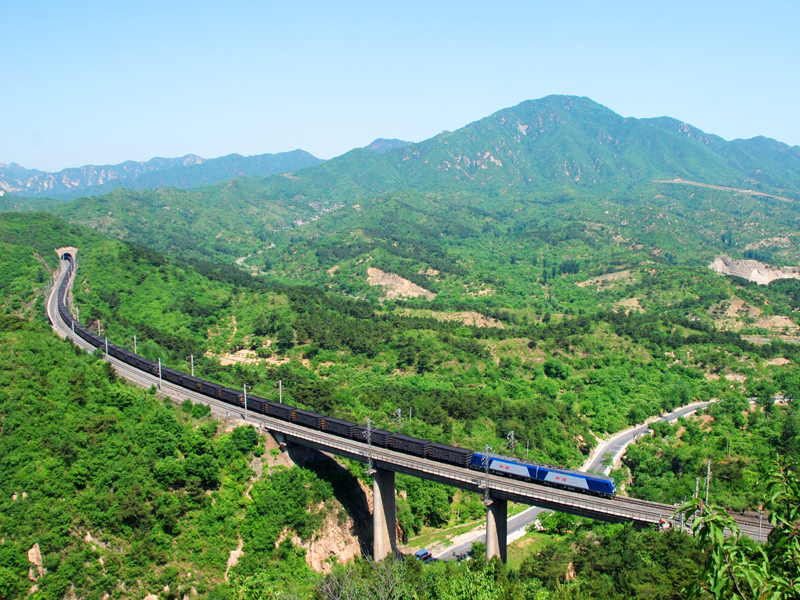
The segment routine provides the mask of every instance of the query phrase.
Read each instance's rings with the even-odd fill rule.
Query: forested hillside
[[[125,597],[142,597],[150,591],[171,599],[194,593],[206,594],[223,582],[229,554],[244,537],[248,557],[235,572],[251,573],[255,562],[272,567],[273,578],[293,579],[308,569],[301,553],[288,546],[274,547],[284,527],[292,527],[307,539],[322,516],[314,506],[332,497],[331,485],[303,469],[278,470],[253,483],[252,452],[263,453],[258,434],[250,425],[222,431],[218,422],[205,416],[208,407],[186,405],[180,408],[116,380],[107,364],[80,352],[55,337],[46,326],[7,316],[0,318],[3,358],[0,365],[3,392],[0,397],[2,471],[0,509],[0,594],[5,598],[24,597],[32,585],[37,597],[92,597],[106,592]],[[292,494],[278,492],[290,485]],[[283,504],[274,503],[279,494]]]

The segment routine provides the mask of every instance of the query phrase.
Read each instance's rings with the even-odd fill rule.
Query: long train
[[[442,463],[495,474],[540,484],[612,498],[616,493],[615,481],[608,477],[555,467],[492,454],[487,454],[374,428],[369,432],[366,426],[268,400],[254,395],[247,395],[247,410],[337,436],[364,442],[371,433],[371,443],[376,446]],[[158,376],[173,384],[238,407],[245,408],[245,400],[243,392],[201,379],[161,365],[114,344],[92,332],[73,317],[65,303],[68,284],[74,268],[74,258],[66,253],[63,258],[70,264],[58,292],[58,308],[61,318],[73,329],[74,334],[113,357],[151,375]]]

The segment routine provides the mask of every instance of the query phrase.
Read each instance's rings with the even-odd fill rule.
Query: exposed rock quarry
[[[723,254],[708,266],[719,274],[737,276],[762,285],[766,285],[775,280],[788,278],[796,279],[800,279],[800,270],[796,267],[786,267],[782,269],[768,266],[758,261],[752,260],[737,260]]]
[[[371,285],[379,285],[384,286],[387,299],[392,299],[399,296],[414,297],[422,296],[432,300],[437,295],[393,273],[386,273],[374,267],[369,267],[367,270],[368,277],[367,282]]]

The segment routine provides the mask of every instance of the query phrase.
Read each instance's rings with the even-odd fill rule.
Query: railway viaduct
[[[187,399],[206,404],[218,415],[232,415],[271,433],[281,445],[296,444],[316,449],[322,452],[346,457],[369,464],[373,482],[373,557],[378,560],[397,552],[395,496],[395,473],[402,473],[483,494],[486,507],[486,558],[497,556],[506,561],[507,505],[510,501],[611,522],[632,522],[638,527],[653,526],[683,528],[689,526],[679,518],[673,518],[674,506],[621,497],[605,498],[530,483],[440,463],[332,435],[242,409],[169,383],[106,355],[105,359],[113,365],[118,374],[135,384],[145,387],[157,386],[162,394],[179,401]],[[57,309],[57,291],[66,272],[66,261],[62,265],[46,305],[48,317],[57,334],[89,352],[100,351],[72,333],[72,324],[63,321]],[[760,541],[766,538],[770,530],[769,525],[737,516],[742,533]],[[62,248],[57,251],[61,258],[66,252],[75,257],[77,248]],[[71,295],[72,281],[68,288]]]

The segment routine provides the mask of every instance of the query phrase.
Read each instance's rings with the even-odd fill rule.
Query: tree
[[[549,533],[563,534],[576,529],[582,524],[579,517],[566,513],[554,511],[543,515],[539,520],[545,530]]]
[[[284,351],[290,349],[294,346],[294,331],[290,325],[284,325],[277,331],[277,345],[279,349]]]
[[[770,490],[764,506],[769,510],[769,521],[773,528],[765,545],[755,544],[748,538],[742,536],[735,520],[723,509],[715,505],[706,505],[701,498],[694,499],[678,509],[676,513],[685,512],[688,517],[695,517],[691,527],[697,537],[710,543],[709,557],[699,581],[690,588],[691,598],[740,598],[744,600],[759,599],[800,598],[800,478],[796,472],[779,462],[771,475]],[[724,537],[726,528],[732,533],[728,538]]]
[[[246,453],[253,449],[258,443],[258,435],[255,428],[251,425],[250,425],[236,427],[231,433],[231,440],[235,449],[242,453]]]

